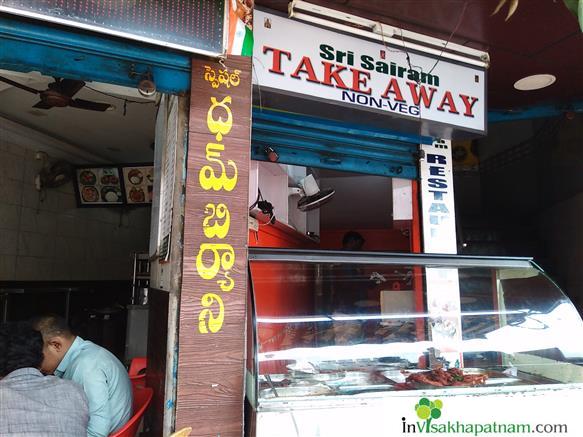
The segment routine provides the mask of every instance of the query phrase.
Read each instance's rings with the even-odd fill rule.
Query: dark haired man
[[[80,337],[73,335],[65,320],[57,316],[44,316],[34,321],[34,327],[41,332],[44,342],[44,358],[41,369],[46,374],[54,374],[58,377],[76,382],[82,386],[86,394],[89,406],[89,422],[87,434],[90,437],[105,437],[121,428],[131,418],[132,408],[132,396],[131,385],[127,371],[123,365],[115,356],[105,349],[89,341],[85,341]]]
[[[7,323],[0,326],[0,436],[37,437],[77,437],[86,435],[89,416],[87,400],[81,387],[70,381],[65,381],[53,376],[43,376],[39,370],[43,357],[43,341],[41,335],[26,323]]]
[[[352,251],[360,251],[364,245],[365,241],[364,237],[359,233],[355,231],[349,231],[344,234],[342,242],[342,249]]]

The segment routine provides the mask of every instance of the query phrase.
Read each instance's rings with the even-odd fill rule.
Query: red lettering
[[[290,76],[297,79],[301,79],[300,73],[306,73],[307,75],[306,80],[311,82],[320,83],[314,71],[310,58],[305,55],[300,62],[294,73]]]
[[[266,46],[263,46],[263,55],[269,52],[273,52],[272,61],[272,68],[268,69],[272,73],[283,75],[285,73],[281,69],[281,65],[282,55],[285,55],[291,61],[291,53],[287,51],[282,50]]]
[[[389,93],[396,95],[394,101],[405,102],[405,100],[402,95],[400,88],[396,79],[397,78],[392,78],[389,82],[384,92],[380,97],[387,98]]]
[[[346,70],[346,67],[342,66],[337,66],[331,63],[323,61],[322,63],[325,67],[324,72],[324,79],[322,82],[323,85],[333,86],[332,79],[336,82],[336,88],[348,89],[348,87],[341,78],[339,74],[342,71]],[[332,70],[335,66],[336,70]]]
[[[465,107],[465,111],[463,115],[469,117],[474,117],[473,112],[472,114],[472,109],[474,105],[478,100],[478,98],[460,94],[460,98],[461,98],[463,102]]]
[[[449,106],[449,108],[448,112],[455,114],[459,114],[455,105],[452,95],[450,91],[446,91],[439,106],[438,105],[437,110],[441,111],[445,111],[444,106]]]
[[[423,99],[423,104],[426,108],[430,107],[433,97],[434,93],[437,89],[433,87],[429,87],[429,97],[427,94],[427,89],[422,85],[420,85],[420,93],[417,92],[417,84],[413,82],[407,82],[408,87],[409,86],[411,93],[413,99],[414,105],[419,106],[420,100]]]
[[[370,79],[370,73],[368,72],[359,70],[355,68],[349,68],[352,73],[353,77],[351,90],[356,92],[365,94],[370,95],[372,90],[369,88],[365,89],[361,89],[359,85],[367,86],[367,79]]]

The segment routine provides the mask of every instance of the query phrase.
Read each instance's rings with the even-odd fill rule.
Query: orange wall
[[[318,244],[301,234],[289,226],[276,222],[275,225],[260,224],[258,233],[252,230],[249,231],[249,247],[291,248],[296,249],[318,249]]]
[[[314,307],[313,270],[311,265],[303,265],[274,262],[252,263],[252,274],[257,317],[285,317],[313,314]],[[249,231],[249,247],[287,248],[298,249],[318,249],[317,244],[288,226],[278,223],[274,225],[261,225],[258,232]],[[292,330],[286,328],[286,324],[261,324],[258,333],[258,341],[260,345],[260,352],[285,349],[293,346]],[[285,363],[273,362],[261,365],[260,373],[267,372],[285,372]]]
[[[355,231],[360,233],[366,241],[362,250],[379,251],[399,251],[410,252],[410,244],[409,237],[398,229],[386,228],[388,229],[353,229],[331,230],[322,230],[320,237],[320,245],[321,249],[336,250],[342,248],[342,240],[345,233],[349,231]]]

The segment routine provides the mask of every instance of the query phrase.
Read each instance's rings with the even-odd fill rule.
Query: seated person
[[[344,234],[342,242],[342,250],[355,251],[361,251],[365,243],[364,237],[359,233],[355,231],[349,231]]]
[[[41,334],[25,323],[7,323],[0,326],[0,436],[39,437],[77,437],[86,435],[89,417],[88,404],[83,390],[78,384],[60,379],[54,376],[43,376],[39,370],[43,359],[43,342]]]
[[[58,377],[76,382],[83,387],[89,403],[89,424],[87,433],[89,437],[104,437],[120,429],[132,416],[132,390],[130,380],[126,369],[120,361],[109,351],[89,341],[85,341],[80,337],[73,335],[65,320],[57,316],[44,316],[34,321],[34,327],[42,333],[44,344],[44,358],[41,370],[47,374],[54,374]]]

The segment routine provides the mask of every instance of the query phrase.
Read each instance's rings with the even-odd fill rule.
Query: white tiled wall
[[[47,190],[43,201],[34,187],[34,177],[42,163],[34,159],[35,151],[0,143],[0,280],[116,280],[131,279],[132,263],[131,254],[136,251],[146,251],[148,246],[150,215],[150,208],[97,208],[81,209],[76,207],[74,187],[71,182],[59,188]]]

